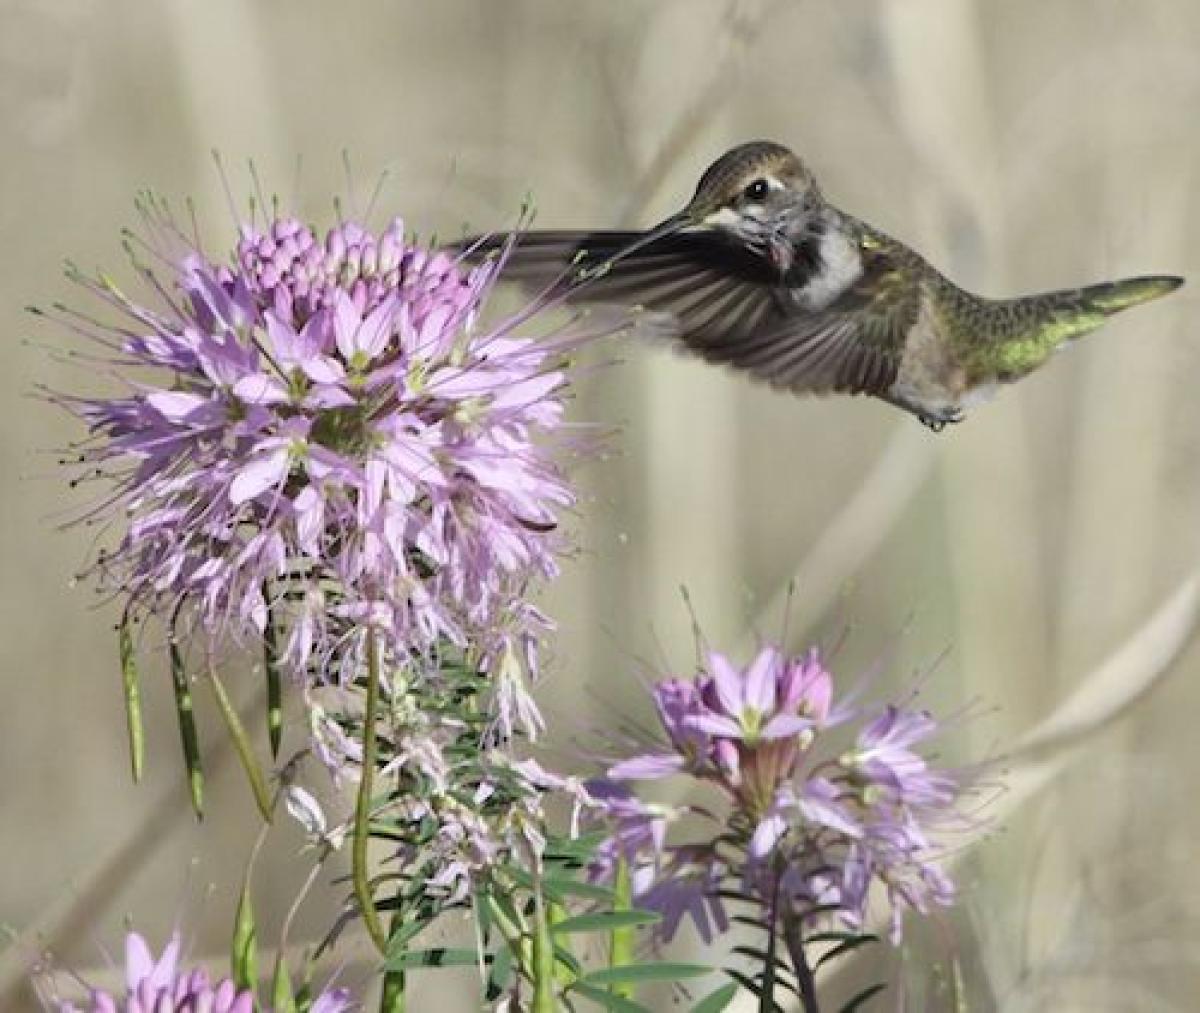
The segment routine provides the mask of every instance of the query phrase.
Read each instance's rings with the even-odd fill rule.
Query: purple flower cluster
[[[671,935],[685,912],[691,915],[706,938],[724,916],[713,894],[731,878],[766,901],[777,896],[792,912],[835,909],[842,921],[856,930],[863,926],[873,885],[880,885],[892,912],[892,937],[898,940],[904,909],[927,910],[953,902],[954,886],[941,868],[939,834],[965,826],[959,807],[965,786],[961,777],[933,767],[915,748],[938,730],[929,713],[891,704],[872,719],[833,703],[833,681],[815,649],[800,657],[786,658],[775,647],[765,647],[743,671],[717,652],[709,654],[707,668],[692,679],[668,678],[654,686],[654,701],[670,748],[621,761],[608,771],[618,781],[685,775],[718,787],[728,801],[729,812],[715,817],[729,828],[722,843],[735,842],[735,851],[712,844],[661,844],[661,832],[649,829],[659,815],[624,796],[612,814],[619,828],[613,842],[633,842],[617,849],[634,863],[641,903],[664,911],[663,935]],[[857,718],[866,720],[848,749],[829,751],[829,729]]]
[[[179,966],[181,942],[176,932],[156,961],[143,937],[131,931],[125,940],[125,994],[120,996],[98,988],[91,989],[82,1005],[60,997],[51,978],[43,977],[39,983],[44,1008],[52,1013],[252,1013],[256,1008],[254,996],[250,990],[238,989],[229,978],[213,983],[204,968],[185,970]],[[347,990],[339,988],[323,991],[307,1008],[307,1013],[345,1013],[357,1007]]]
[[[127,297],[107,276],[75,278],[121,313],[127,322],[104,327],[72,313],[64,320],[106,346],[121,394],[92,398],[52,395],[86,421],[92,436],[75,450],[82,478],[108,480],[92,516],[127,521],[126,534],[96,564],[102,587],[128,602],[131,616],[159,614],[217,643],[259,637],[270,622],[285,632],[283,659],[293,672],[339,682],[360,672],[365,628],[373,627],[392,660],[408,660],[446,642],[470,648],[485,669],[506,652],[533,666],[544,617],[524,598],[529,581],[556,573],[557,516],[574,498],[543,442],[561,424],[563,376],[557,365],[567,340],[529,340],[512,331],[532,310],[485,330],[476,319],[499,265],[463,269],[459,261],[406,241],[399,219],[378,236],[351,222],[321,236],[292,218],[245,226],[230,264],[212,262],[157,203],[145,211],[149,248],[172,275],[166,282],[134,258],[157,298],[155,309]]]
[[[475,888],[516,856],[523,867],[539,863],[545,848],[545,828],[551,824],[546,809],[568,805],[577,812],[598,806],[580,780],[548,771],[531,758],[516,760],[504,744],[493,744],[480,735],[478,725],[453,712],[470,708],[469,694],[426,680],[406,689],[398,681],[390,684],[377,719],[377,735],[389,744],[375,775],[378,799],[371,815],[394,824],[394,862],[414,884],[414,890],[441,908],[466,902]],[[361,691],[356,687],[322,687],[310,694],[309,718],[315,754],[335,778],[359,779],[363,760]],[[325,833],[323,815],[316,821],[302,812],[305,823],[319,822],[321,837],[341,839],[346,827]]]

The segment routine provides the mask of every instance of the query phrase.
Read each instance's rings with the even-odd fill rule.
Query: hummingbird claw
[[[961,410],[950,410],[938,415],[933,415],[922,413],[918,415],[919,421],[935,433],[939,433],[949,424],[955,424],[961,422],[965,416]]]

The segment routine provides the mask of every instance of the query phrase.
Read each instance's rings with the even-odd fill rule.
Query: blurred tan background
[[[546,599],[561,628],[541,700],[563,736],[640,714],[640,677],[693,659],[685,584],[709,640],[737,653],[782,629],[781,595],[794,579],[790,641],[845,639],[834,666],[847,682],[882,656],[884,692],[941,659],[924,683],[931,706],[982,715],[954,727],[944,753],[953,762],[1006,753],[1053,713],[1057,723],[1010,763],[1013,787],[996,801],[997,832],[962,856],[963,905],[912,940],[903,977],[910,1010],[952,1007],[957,965],[968,1010],[1190,1010],[1200,1008],[1200,812],[1196,805],[1200,658],[1191,643],[1200,507],[1200,301],[1200,6],[1192,0],[682,0],[649,2],[165,3],[5,0],[0,5],[0,313],[4,344],[0,620],[0,921],[23,935],[5,952],[0,1009],[29,1009],[21,977],[42,945],[85,974],[103,973],[100,945],[114,946],[125,914],[157,938],[186,919],[196,957],[220,957],[255,814],[209,720],[210,818],[198,828],[185,809],[169,696],[161,678],[149,690],[151,775],[140,789],[129,784],[112,614],[69,578],[90,551],[87,531],[55,531],[57,513],[72,502],[49,453],[78,434],[70,420],[28,396],[36,382],[85,391],[92,380],[36,343],[63,340],[20,312],[26,302],[80,301],[57,272],[64,255],[130,279],[117,240],[139,186],[197,199],[214,250],[231,232],[209,150],[219,147],[240,188],[245,157],[307,218],[326,225],[348,148],[364,195],[381,169],[390,173],[377,214],[445,235],[508,224],[528,191],[544,226],[649,224],[686,199],[700,170],[727,145],[763,135],[792,145],[811,163],[831,200],[919,248],[960,283],[997,296],[1158,270],[1190,276],[1190,289],[1124,316],[940,437],[879,402],[792,399],[654,349],[605,347],[579,386],[572,418],[622,427],[607,458],[580,469],[579,554]],[[306,865],[284,830],[260,879],[264,940],[269,942]],[[442,1013],[473,1008],[471,983],[426,976]],[[305,907],[301,937],[327,921],[333,886]],[[334,958],[361,979],[353,945]]]

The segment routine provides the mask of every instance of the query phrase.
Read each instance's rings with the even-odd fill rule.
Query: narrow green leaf
[[[495,1001],[509,985],[512,979],[513,963],[513,955],[508,945],[500,945],[493,958],[486,986],[485,998],[489,1001]]]
[[[661,913],[637,910],[616,910],[608,912],[596,912],[570,917],[552,925],[551,931],[556,935],[562,934],[605,932],[651,924],[661,921]],[[633,962],[630,960],[616,960],[612,962],[625,964]]]
[[[281,948],[277,953],[272,980],[272,999],[271,1010],[275,1013],[297,1013],[297,1002],[293,991],[289,971],[284,952]]]
[[[256,989],[258,978],[257,951],[257,931],[253,908],[249,874],[243,883],[235,916],[235,921],[231,944],[231,957],[232,979],[239,989]]]
[[[272,757],[277,759],[281,743],[283,723],[282,690],[282,673],[279,657],[278,631],[273,616],[269,614],[264,633],[264,665],[266,682],[267,704],[266,716],[269,742]],[[264,586],[264,598],[269,601],[267,590]]]
[[[737,970],[727,968],[726,973],[736,981],[740,986],[759,998],[760,1002],[760,1010],[765,1008],[775,1012],[780,1008],[773,998],[766,994],[761,984],[757,982],[749,976]]]
[[[869,987],[856,994],[849,1002],[842,1007],[840,1013],[852,1013],[861,1008],[866,1001],[883,991],[887,987],[883,982]]]
[[[194,715],[194,703],[181,649],[173,634],[169,646],[169,658],[182,748],[188,779],[189,792],[193,810],[198,818],[203,817],[203,775]]]
[[[427,927],[423,921],[414,919],[399,926],[394,927],[389,935],[385,957],[389,960],[406,952],[407,943]]]
[[[218,707],[234,745],[237,754],[249,781],[257,806],[264,821],[268,823],[272,822],[272,800],[263,771],[255,755],[248,735],[227,692],[214,667],[210,665],[208,675]]]
[[[739,989],[739,983],[731,982],[711,993],[703,999],[692,1009],[691,1013],[722,1013],[732,1001]]]
[[[827,942],[840,942],[849,939],[858,938],[863,934],[852,931],[824,931],[805,936],[804,942],[808,944]]]
[[[390,956],[383,965],[387,971],[396,971],[420,968],[452,967],[459,966],[477,966],[480,962],[479,956],[474,949],[438,947],[420,950],[408,950]],[[492,957],[485,955],[484,962],[489,962]]]
[[[620,965],[589,972],[582,980],[586,984],[597,986],[623,982],[641,983],[655,981],[676,981],[712,973],[712,968],[700,965],[669,962],[649,962],[644,963]]]
[[[140,683],[132,634],[128,614],[122,617],[119,629],[119,650],[129,742],[132,776],[135,783],[140,782],[144,768],[144,752],[145,744],[141,702]]]
[[[878,937],[870,934],[863,934],[844,941],[824,953],[813,966],[814,971],[818,969],[824,964],[854,950],[863,945],[878,941]]]
[[[554,949],[557,973],[560,984],[567,985],[572,983],[584,974],[583,966],[577,957],[568,949],[562,945],[556,943]]]
[[[614,892],[610,889],[568,877],[549,875],[544,880],[542,884],[545,893],[548,898],[556,900],[571,896],[608,903],[612,903],[614,899]]]
[[[558,926],[568,921],[565,908],[560,903],[550,902],[547,906],[548,925],[554,947],[555,977],[559,989],[569,985],[582,973],[582,967],[570,948],[571,942],[570,938],[559,939],[556,934]]]
[[[573,861],[583,861],[592,857],[596,851],[611,836],[606,832],[597,832],[590,834],[583,834],[576,838],[567,838],[552,841],[547,847],[544,857],[546,861],[564,860]]]
[[[652,1013],[649,1008],[628,998],[616,994],[578,981],[573,987],[572,992],[580,994],[596,1004],[616,1013]]]

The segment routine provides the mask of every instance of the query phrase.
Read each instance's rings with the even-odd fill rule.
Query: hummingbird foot
[[[939,433],[949,424],[957,424],[965,418],[964,412],[960,410],[946,410],[935,415],[928,413],[918,413],[918,417],[921,423],[928,427],[933,433]]]

